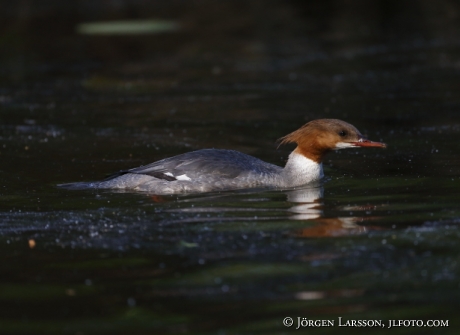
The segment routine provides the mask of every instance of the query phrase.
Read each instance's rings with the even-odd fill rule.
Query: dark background
[[[17,1],[0,1],[0,275],[0,334],[284,334],[296,332],[281,325],[285,316],[323,319],[450,320],[450,327],[430,328],[405,327],[390,329],[320,328],[317,333],[458,334],[460,259],[459,240],[460,162],[458,158],[460,95],[460,3],[456,1],[271,1],[122,1]],[[315,118],[340,118],[353,124],[372,140],[388,142],[388,150],[345,150],[326,156],[325,167],[326,178],[315,196],[300,194],[301,201],[288,192],[264,190],[157,198],[146,194],[68,191],[55,186],[62,183],[103,179],[105,175],[191,150],[214,147],[238,150],[282,166],[292,147],[277,147],[275,140]],[[168,19],[180,27],[174,31],[139,34],[80,34],[78,29],[84,22]]]

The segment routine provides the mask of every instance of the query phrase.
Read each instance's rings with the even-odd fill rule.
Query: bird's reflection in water
[[[293,220],[305,220],[305,228],[292,230],[287,234],[300,238],[336,237],[341,236],[362,234],[370,230],[381,229],[380,227],[365,225],[361,225],[364,221],[377,219],[377,217],[364,216],[332,217],[325,217],[324,211],[328,209],[323,203],[324,193],[324,188],[320,185],[309,185],[309,187],[287,191],[287,201],[293,204],[288,210],[291,213],[289,218]],[[363,312],[367,310],[368,306],[356,303],[352,298],[358,298],[365,294],[366,290],[362,289],[339,288],[331,290],[299,291],[295,293],[294,297],[298,300],[312,300],[345,299],[339,308],[327,306],[321,308],[322,312],[342,313],[359,312]],[[335,259],[339,259],[350,256],[340,252],[319,250],[299,256],[300,260],[306,262],[330,261]],[[375,209],[375,206],[345,206],[333,209],[335,210],[360,212]]]
[[[321,199],[323,198],[324,190],[322,186],[318,185],[314,185],[314,187],[303,188],[289,191],[287,193],[287,201],[295,204],[287,210],[292,213],[293,213],[290,217],[290,219],[297,220],[310,220],[319,218],[323,216],[322,204]]]
[[[311,221],[314,225],[293,231],[290,234],[297,237],[328,237],[361,234],[371,230],[381,229],[380,227],[359,225],[361,223],[370,220],[375,220],[377,217],[336,217],[330,218],[324,217],[322,198],[324,194],[324,188],[319,185],[311,185],[307,188],[303,188],[287,191],[287,200],[295,204],[287,210],[292,213],[289,218],[293,220],[306,220]],[[354,210],[368,210],[370,206],[353,207]],[[344,208],[341,210],[350,210],[350,207]]]
[[[197,196],[186,196],[180,199],[173,197],[150,195],[150,199],[156,203],[163,203],[174,202],[179,207],[165,208],[164,212],[175,213],[182,213],[187,215],[176,217],[168,217],[167,224],[174,224],[178,222],[187,223],[222,222],[277,220],[285,220],[285,215],[279,216],[282,210],[276,206],[249,206],[245,205],[239,206],[226,206],[226,201],[230,197],[234,203],[247,203],[248,201],[261,203],[269,201],[274,198],[264,197],[253,197],[254,194],[258,195],[265,190],[250,190],[231,193],[216,193]],[[371,230],[383,229],[381,227],[362,225],[365,221],[378,219],[378,217],[370,216],[325,217],[324,211],[332,208],[323,205],[324,191],[322,184],[318,183],[301,188],[282,191],[287,195],[287,202],[292,205],[287,209],[288,218],[292,220],[305,221],[305,228],[299,229],[289,232],[289,234],[298,237],[328,237],[361,234]],[[345,206],[332,209],[346,212],[360,212],[374,210],[376,206],[365,205],[367,206]],[[187,203],[193,203],[193,206],[183,206]],[[280,199],[285,205],[285,199]],[[275,211],[279,215],[272,215]],[[278,196],[280,191],[275,191]]]

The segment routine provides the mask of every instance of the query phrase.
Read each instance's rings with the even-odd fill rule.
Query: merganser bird
[[[337,119],[318,119],[307,123],[297,130],[281,138],[279,144],[296,143],[297,147],[290,155],[284,168],[263,161],[257,158],[233,150],[211,149],[204,149],[186,153],[128,170],[121,171],[101,181],[64,184],[58,186],[74,189],[118,189],[149,192],[158,195],[188,193],[195,193],[264,187],[291,188],[317,181],[323,177],[322,161],[325,154],[330,151],[347,148],[368,147],[386,148],[384,143],[368,141],[353,125]]]

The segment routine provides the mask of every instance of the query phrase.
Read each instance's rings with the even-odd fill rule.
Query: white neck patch
[[[283,172],[286,182],[286,187],[293,187],[303,185],[311,182],[316,181],[322,178],[324,174],[323,173],[322,164],[314,161],[298,153],[292,152],[290,155]]]

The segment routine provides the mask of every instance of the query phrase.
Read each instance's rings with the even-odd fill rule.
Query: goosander
[[[211,149],[204,149],[182,154],[132,169],[120,171],[102,181],[90,182],[81,182],[58,185],[64,187],[74,189],[117,189],[150,192],[159,195],[189,193],[195,193],[241,189],[260,187],[291,188],[317,181],[323,177],[322,161],[325,154],[330,151],[347,148],[370,147],[386,148],[384,143],[368,141],[352,124],[336,119],[318,119],[307,123],[297,130],[281,138],[280,144],[294,143],[298,145],[290,155],[284,168],[263,161],[257,158],[233,150]]]

